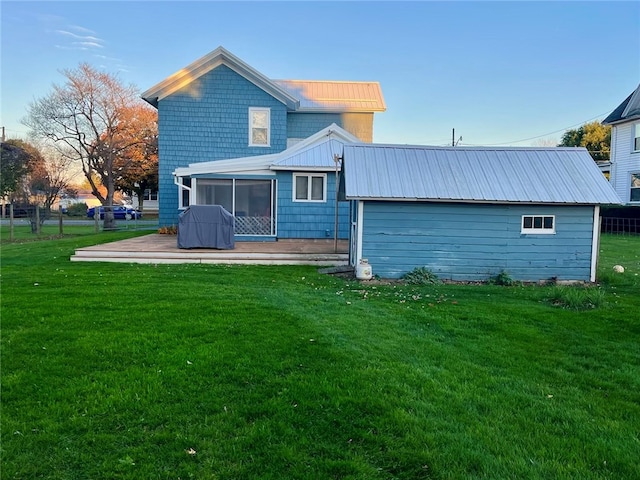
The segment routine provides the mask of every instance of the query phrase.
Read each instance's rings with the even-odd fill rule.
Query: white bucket
[[[363,258],[356,267],[356,278],[360,280],[370,280],[372,277],[372,267],[369,265],[368,260]]]

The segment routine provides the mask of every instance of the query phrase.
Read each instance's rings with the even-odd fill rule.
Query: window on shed
[[[640,202],[640,173],[632,173],[631,176],[630,202]]]
[[[555,234],[555,216],[533,215],[522,215],[521,234]]]
[[[294,194],[293,201],[302,202],[326,202],[326,174],[307,174],[293,173],[294,183]]]
[[[266,147],[270,146],[270,108],[249,107],[249,146],[259,146]]]

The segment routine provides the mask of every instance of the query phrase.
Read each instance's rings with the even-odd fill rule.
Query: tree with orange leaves
[[[116,188],[124,192],[137,195],[140,209],[143,210],[144,195],[145,189],[158,190],[158,144],[157,111],[145,105],[136,105],[124,111],[121,134],[124,139],[137,139],[136,143],[131,143],[130,147],[122,151],[117,163],[118,174],[116,178]]]
[[[99,71],[84,62],[76,70],[66,70],[62,72],[66,80],[65,85],[53,85],[53,91],[47,96],[36,100],[30,104],[27,117],[22,123],[30,128],[32,136],[48,140],[61,155],[79,163],[93,193],[105,207],[104,228],[113,228],[115,223],[112,209],[118,180],[133,162],[127,162],[128,152],[141,143],[140,135],[129,135],[141,126],[129,125],[133,118],[139,118],[131,115],[132,109],[144,106],[135,86],[125,86],[113,75]],[[101,192],[100,185],[106,189]]]

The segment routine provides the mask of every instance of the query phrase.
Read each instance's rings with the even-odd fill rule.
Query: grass
[[[580,310],[553,302],[555,287],[479,285],[388,285],[323,276],[310,267],[183,265],[139,265],[68,262],[74,248],[138,234],[122,232],[2,245],[2,426],[2,478],[95,479],[504,479],[635,479],[640,455],[640,238],[604,236],[601,257],[598,305]],[[614,264],[623,264],[625,274],[613,274]]]

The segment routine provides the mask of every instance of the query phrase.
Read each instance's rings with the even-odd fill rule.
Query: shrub
[[[440,284],[442,283],[438,276],[426,267],[415,267],[412,271],[405,274],[402,278],[409,284],[419,285],[436,284]]]
[[[503,269],[500,273],[490,278],[489,281],[490,284],[506,286],[510,286],[516,284],[516,281]]]
[[[173,225],[171,226],[164,226],[159,228],[158,231],[159,234],[176,235],[177,233],[177,226]]]
[[[67,210],[67,214],[70,216],[86,216],[87,210],[88,207],[86,203],[82,202],[83,203],[74,203],[68,206]]]

